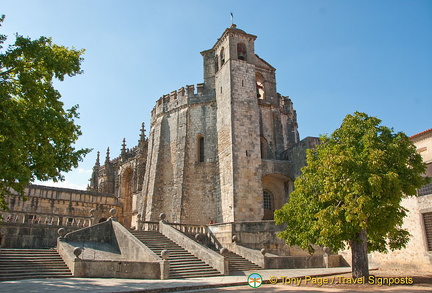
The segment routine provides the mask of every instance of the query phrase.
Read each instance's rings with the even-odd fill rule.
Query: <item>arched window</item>
[[[268,143],[267,139],[261,136],[260,139],[261,154],[261,158],[264,159],[268,159],[269,156],[268,153],[269,150]]]
[[[260,99],[265,99],[265,91],[264,82],[264,78],[258,71],[256,74],[256,86],[257,98]]]
[[[237,51],[238,59],[241,60],[247,60],[247,56],[246,45],[243,43],[238,43],[237,46]]]
[[[224,49],[223,47],[220,52],[220,58],[221,62],[220,66],[222,67],[225,62],[225,58]]]
[[[219,57],[220,56],[216,55],[214,60],[215,72],[216,73],[219,69]]]
[[[205,162],[205,143],[204,138],[202,135],[198,135],[197,138],[197,161],[200,162]]]

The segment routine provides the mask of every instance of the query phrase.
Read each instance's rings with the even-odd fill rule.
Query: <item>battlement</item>
[[[156,104],[151,113],[152,121],[157,117],[164,113],[166,113],[186,105],[194,104],[214,100],[214,95],[210,94],[212,90],[207,88],[204,83],[200,83],[196,85],[196,92],[194,85],[188,85],[170,93],[163,96],[157,100]]]

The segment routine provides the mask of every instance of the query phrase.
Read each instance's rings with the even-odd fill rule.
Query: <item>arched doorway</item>
[[[270,174],[263,176],[262,181],[263,193],[263,211],[264,211],[262,220],[274,220],[274,211],[281,208],[288,200],[289,194],[293,189],[293,182],[288,176],[281,174]]]

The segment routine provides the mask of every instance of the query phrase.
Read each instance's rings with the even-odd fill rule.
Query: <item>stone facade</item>
[[[282,207],[293,188],[293,182],[305,162],[305,148],[316,145],[316,138],[307,138],[299,143],[296,112],[290,99],[277,93],[276,89],[275,68],[254,53],[254,42],[257,37],[238,29],[234,25],[225,31],[212,48],[203,52],[204,82],[196,85],[188,85],[161,97],[152,110],[149,137],[146,138],[143,125],[138,146],[127,151],[124,141],[121,157],[111,160],[108,151],[104,165],[100,166],[99,155],[95,165],[89,190],[112,194],[117,197],[122,208],[119,212],[119,221],[127,227],[135,226],[137,218],[148,221],[157,221],[160,213],[165,213],[169,222],[200,224],[271,220],[274,210]]]
[[[254,53],[254,43],[257,37],[233,26],[226,29],[211,49],[202,52],[204,73],[204,82],[195,86],[188,85],[161,97],[151,112],[150,131],[147,139],[143,123],[137,146],[128,149],[124,139],[119,157],[111,159],[109,147],[102,165],[99,152],[87,192],[81,191],[61,191],[44,187],[30,187],[28,207],[23,208],[23,221],[27,218],[35,219],[40,217],[31,214],[36,204],[38,212],[56,214],[58,218],[74,218],[70,212],[89,217],[89,211],[93,209],[94,224],[104,217],[98,211],[108,212],[108,207],[116,207],[119,222],[127,228],[135,228],[138,219],[146,221],[158,221],[160,213],[165,213],[169,222],[200,224],[272,220],[274,210],[282,207],[293,188],[293,183],[305,161],[305,149],[318,143],[317,138],[307,138],[300,142],[299,138],[296,113],[289,97],[280,95],[276,89],[275,68]],[[16,204],[10,211],[20,212]],[[10,202],[14,204],[21,199],[15,198]],[[52,222],[49,217],[45,221]]]
[[[139,205],[139,212],[146,221],[155,220],[161,212],[167,213],[167,219],[172,222],[199,224],[245,221],[258,221],[272,218],[274,210],[281,207],[287,200],[288,193],[292,190],[294,177],[298,172],[287,158],[287,150],[299,144],[296,114],[290,99],[277,93],[274,68],[254,53],[255,36],[238,29],[234,25],[226,30],[212,48],[202,52],[204,67],[204,83],[198,85],[195,93],[195,86],[187,86],[162,97],[157,102],[151,114],[151,125],[148,142],[148,156],[141,199]],[[266,190],[266,200],[262,190]]]
[[[137,201],[141,193],[147,156],[147,139],[145,133],[145,127],[143,122],[142,126],[138,145],[130,149],[126,149],[126,142],[124,138],[120,156],[111,160],[109,147],[107,150],[105,161],[103,165],[100,164],[100,155],[98,151],[97,158],[90,181],[89,190],[94,192],[110,194],[115,197],[118,201],[119,208],[118,213],[120,222],[127,227],[133,226],[132,222],[132,216],[137,214]]]
[[[14,193],[6,197],[6,200],[9,204],[9,210],[1,213],[4,222],[0,227],[0,247],[28,248],[49,247],[55,246],[57,234],[57,230],[61,227],[65,228],[70,231],[82,228],[106,220],[109,216],[109,209],[114,208],[119,209],[120,205],[118,199],[112,195],[86,191],[51,187],[36,185],[31,185],[24,190],[25,200],[18,194]]]

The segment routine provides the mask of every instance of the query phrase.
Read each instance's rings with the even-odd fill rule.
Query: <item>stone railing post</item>
[[[323,260],[325,268],[329,268],[329,256],[330,248],[326,247],[323,247],[324,254],[323,255]]]
[[[141,231],[142,227],[141,214],[137,214],[136,227],[137,231]]]
[[[264,263],[263,268],[265,269],[267,268],[266,257],[266,249],[264,248],[263,247],[260,251],[263,257],[263,265]]]
[[[168,250],[162,250],[161,253],[162,260],[160,269],[161,271],[161,278],[162,280],[167,279],[169,278],[170,264],[170,263],[168,260],[170,253]]]
[[[66,233],[66,230],[63,228],[59,228],[57,232],[59,236],[58,238],[61,242],[62,241],[65,239],[64,237]]]
[[[230,251],[226,248],[222,248],[220,249],[220,253],[224,258],[224,273],[225,271],[224,275],[229,275],[230,271],[229,273],[229,259],[227,255],[229,252]]]
[[[94,217],[95,219],[94,215],[95,209],[91,209],[90,212],[90,216],[89,223],[90,225],[88,226],[92,226],[94,223]]]
[[[113,221],[117,221],[117,220],[116,216],[115,218],[116,210],[115,208],[111,208],[109,212],[110,212],[111,216],[110,219]]]

